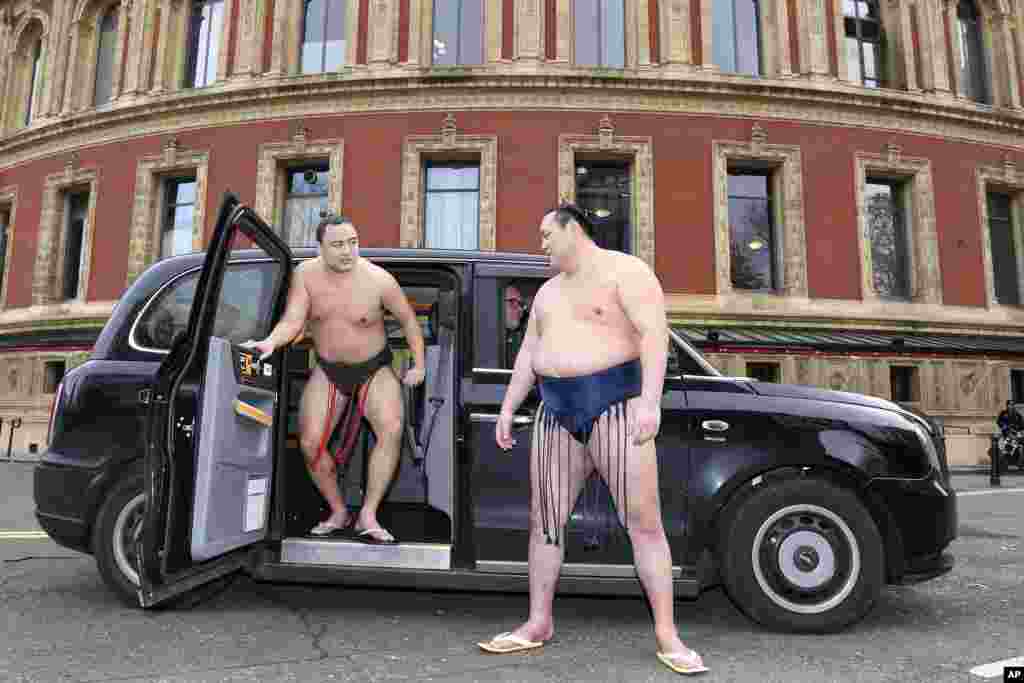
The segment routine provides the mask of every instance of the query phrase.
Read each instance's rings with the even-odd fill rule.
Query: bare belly
[[[587,375],[639,358],[641,349],[633,336],[616,330],[591,326],[561,325],[545,332],[538,341],[532,359],[534,373],[539,376],[568,377]]]
[[[325,360],[333,362],[352,363],[360,363],[376,355],[386,344],[386,336],[383,324],[367,326],[355,326],[343,323],[320,323],[313,326],[311,334],[317,354]]]

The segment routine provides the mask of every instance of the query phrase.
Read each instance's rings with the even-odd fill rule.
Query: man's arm
[[[632,257],[626,257],[630,265],[623,269],[618,285],[618,290],[623,309],[641,338],[642,390],[641,399],[646,408],[654,414],[654,424],[647,423],[645,415],[640,415],[636,437],[639,444],[656,435],[660,418],[660,402],[663,388],[668,352],[668,335],[663,290],[655,275],[645,263]]]
[[[425,355],[423,334],[415,313],[406,296],[396,279],[388,271],[380,270],[383,285],[382,296],[382,302],[385,308],[394,315],[401,325],[407,342],[412,352],[414,360],[414,367],[409,370],[407,376],[413,384],[419,384],[425,376]]]
[[[257,348],[261,353],[261,359],[268,357],[276,349],[291,342],[304,330],[309,310],[310,300],[303,273],[305,264],[301,264],[293,273],[287,301],[284,313],[269,335],[261,341],[247,342],[243,345]]]
[[[535,383],[535,375],[533,371],[533,353],[539,341],[539,324],[536,318],[536,312],[540,306],[536,303],[540,298],[539,292],[530,311],[524,336],[515,359],[511,380],[502,403],[501,412],[509,416],[515,412],[524,400]]]
[[[515,361],[511,380],[503,400],[495,430],[496,442],[502,450],[510,450],[515,443],[512,437],[512,423],[514,413],[525,399],[535,382],[535,376],[533,370],[533,354],[539,341],[539,324],[536,317],[540,304],[541,293],[538,293],[535,303],[530,312],[526,332]]]

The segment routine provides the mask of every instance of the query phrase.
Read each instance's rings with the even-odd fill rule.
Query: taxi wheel
[[[142,478],[138,476],[131,476],[120,481],[111,489],[98,514],[93,528],[92,548],[99,572],[107,585],[124,604],[139,607],[137,590],[139,585],[135,542],[141,532],[145,500]]]
[[[797,479],[763,484],[738,503],[723,525],[718,547],[724,582],[730,598],[753,620],[765,626],[782,631],[821,633],[837,631],[862,618],[873,606],[884,583],[884,552],[882,540],[873,518],[853,493],[820,479]]]

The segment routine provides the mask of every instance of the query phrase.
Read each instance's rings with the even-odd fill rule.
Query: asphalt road
[[[480,653],[474,642],[517,625],[526,614],[527,596],[261,584],[242,577],[220,595],[190,610],[145,611],[123,607],[103,585],[91,558],[60,548],[47,539],[18,537],[7,533],[39,531],[32,516],[31,465],[0,462],[0,591],[6,631],[0,642],[0,681],[169,681],[499,681],[671,681],[679,678],[656,662],[649,614],[640,599],[563,597],[556,600],[556,640],[529,654],[497,656]],[[720,589],[707,592],[696,601],[677,601],[677,618],[684,640],[701,653],[712,670],[697,681],[1003,681],[1000,667],[990,679],[969,672],[979,665],[1024,655],[1024,543],[1024,475],[1004,475],[1001,489],[991,493],[986,473],[960,473],[953,479],[960,496],[960,536],[951,547],[959,562],[951,574],[918,586],[886,588],[874,610],[861,622],[843,633],[829,636],[794,636],[763,631],[738,612]]]

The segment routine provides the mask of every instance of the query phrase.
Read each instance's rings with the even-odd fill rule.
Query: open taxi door
[[[292,270],[291,250],[258,216],[228,192],[224,198],[196,288],[186,332],[172,346],[150,389],[145,462],[145,515],[137,547],[140,580],[139,599],[142,607],[152,607],[247,566],[267,536],[275,452],[287,410],[280,400],[284,379],[280,370],[281,350],[260,363],[258,352],[241,346],[247,339],[264,339],[283,312]]]

